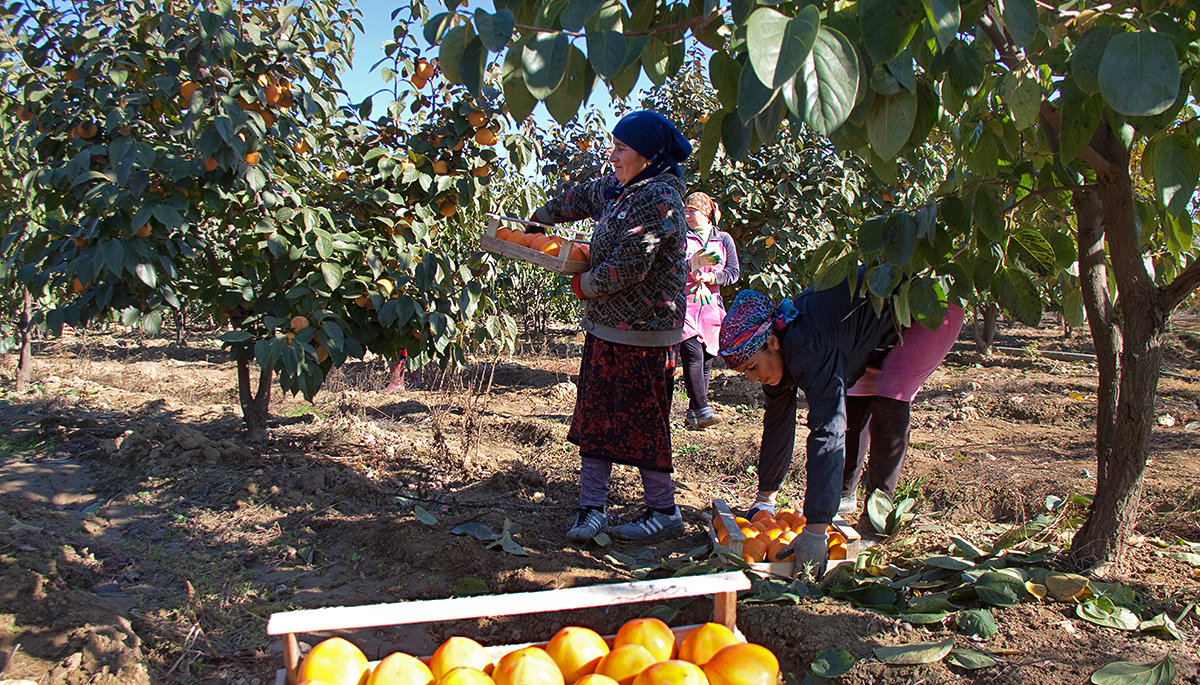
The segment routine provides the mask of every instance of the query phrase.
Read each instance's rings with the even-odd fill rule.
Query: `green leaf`
[[[450,12],[445,12],[432,16],[424,25],[424,36],[430,46],[436,46],[455,23],[457,19],[455,14]]]
[[[620,32],[612,31],[597,30],[588,32],[586,36],[586,42],[588,57],[597,74],[607,80],[616,76],[623,66],[626,49],[626,40]]]
[[[1009,244],[1010,249],[1016,248],[1016,255],[1025,266],[1042,276],[1048,277],[1054,274],[1056,266],[1056,260],[1054,250],[1048,241],[1038,232],[1029,228],[1024,228],[1013,232]]]
[[[1038,10],[1035,0],[999,0],[1002,22],[1017,46],[1025,47],[1032,43],[1037,36],[1039,23]]]
[[[439,66],[443,74],[449,82],[457,84],[464,84],[460,69],[466,54],[468,45],[476,39],[473,28],[469,25],[461,25],[450,29],[442,39],[439,50]]]
[[[531,37],[522,52],[521,61],[525,80],[529,93],[538,100],[544,100],[554,92],[565,78],[570,58],[571,46],[567,35],[561,32],[553,33],[538,33]]]
[[[972,206],[972,215],[973,223],[982,235],[994,242],[1001,242],[1004,237],[1005,227],[1004,218],[1000,211],[999,200],[989,188],[982,187],[976,190]]]
[[[486,582],[481,579],[473,577],[469,577],[458,581],[452,586],[451,593],[452,596],[469,596],[487,594],[489,591]]]
[[[1028,326],[1035,327],[1040,323],[1042,312],[1042,301],[1037,287],[1025,272],[1005,266],[998,268],[992,279],[992,290],[998,302],[1012,317]]]
[[[508,9],[504,9],[492,14],[482,9],[476,9],[474,13],[475,27],[479,38],[489,51],[500,52],[504,50],[512,36],[515,22],[513,13]]]
[[[843,649],[830,649],[820,652],[810,666],[813,673],[819,676],[829,678],[836,678],[844,675],[850,671],[856,662],[855,658],[847,651]]]
[[[1100,92],[1107,104],[1116,112],[1129,116],[1150,116],[1164,111],[1174,103],[1179,91],[1181,74],[1179,61],[1172,41],[1164,35],[1147,31],[1135,31],[1116,34],[1110,38],[1100,65],[1099,76]]]
[[[1172,558],[1182,561],[1193,566],[1200,566],[1200,554],[1190,552],[1176,551],[1167,554]]]
[[[949,653],[953,646],[954,638],[950,637],[940,641],[929,643],[917,643],[896,647],[879,647],[874,650],[875,655],[881,662],[896,665],[912,665],[930,663],[940,661]]]
[[[568,66],[566,75],[559,87],[545,101],[546,108],[560,125],[567,126],[576,116],[580,107],[583,103],[587,92],[587,72],[588,64],[586,55],[575,46],[571,46]]]
[[[949,538],[959,552],[971,558],[978,558],[984,556],[984,551],[964,538],[952,535]]]
[[[891,262],[886,262],[870,270],[867,276],[867,285],[870,292],[880,298],[892,298],[895,288],[899,285],[903,273]],[[884,528],[879,531],[883,534],[888,534],[886,520]]]
[[[921,612],[905,612],[897,615],[897,618],[914,625],[928,625],[942,622],[950,615],[945,612],[927,613]]]
[[[475,37],[467,44],[462,53],[459,68],[459,77],[470,93],[478,99],[483,99],[482,90],[488,52],[479,38]],[[370,97],[365,101],[370,102]]]
[[[935,29],[938,48],[944,51],[950,45],[957,35],[961,19],[961,10],[958,0],[923,0],[926,15],[931,24]]]
[[[946,658],[946,662],[959,667],[969,670],[978,670],[996,665],[997,661],[990,655],[976,650],[964,649],[952,649]]]
[[[721,127],[722,144],[728,157],[735,160],[740,160],[746,157],[751,136],[751,124],[742,123],[740,116],[733,116],[731,112],[722,118]],[[747,65],[746,69],[750,71],[751,78],[757,81],[757,77],[753,75],[752,71]]]
[[[868,136],[873,150],[882,159],[886,161],[894,158],[908,140],[915,122],[917,105],[916,95],[905,89],[893,95],[877,97],[872,105],[866,124]]]
[[[1184,640],[1185,636],[1181,633],[1173,620],[1164,612],[1163,612],[1146,621],[1142,621],[1137,628],[1140,631],[1152,633],[1169,640]]]
[[[941,555],[937,556],[927,557],[921,561],[925,564],[937,568],[956,571],[966,570],[975,567],[975,563],[958,557]]]
[[[1125,662],[1115,662],[1107,665],[1096,671],[1091,677],[1090,682],[1096,685],[1170,685],[1175,679],[1177,675],[1177,670],[1170,657],[1166,656],[1161,661],[1145,663]]]
[[[424,508],[419,505],[415,505],[413,508],[413,512],[419,521],[427,525],[436,525],[438,522],[436,518]]]
[[[912,281],[909,293],[909,297],[913,320],[929,330],[936,331],[940,326],[945,317],[947,307],[946,302],[946,296],[939,281],[926,275]]]
[[[920,0],[860,0],[858,8],[859,25],[862,37],[862,42],[873,62],[880,64],[895,58],[908,44],[925,16],[925,10]]]
[[[569,32],[576,32],[583,28],[588,19],[592,17],[604,4],[606,0],[568,0],[559,18],[562,29]]]
[[[707,180],[717,153],[718,147],[721,141],[721,131],[722,121],[726,114],[723,109],[712,114],[709,119],[704,125],[697,154],[698,171],[701,173],[702,179]]]
[[[501,87],[507,107],[517,123],[521,123],[530,116],[538,101],[529,91],[526,85],[522,63],[522,45],[516,44],[506,54],[503,66],[501,80]]]
[[[723,51],[717,51],[709,58],[709,80],[717,91],[717,97],[724,109],[733,110],[738,106],[738,85],[743,65]]]
[[[996,606],[1015,606],[1026,596],[1027,590],[1022,580],[1007,574],[993,571],[989,571],[981,575],[975,584],[974,589],[980,600]]]
[[[957,42],[947,52],[948,74],[951,86],[965,97],[973,97],[983,85],[985,74],[983,64],[976,52],[969,46]]]
[[[1088,95],[1075,85],[1075,80],[1069,79],[1060,83],[1061,97],[1059,101],[1062,120],[1060,139],[1059,159],[1065,164],[1070,164],[1089,143],[1101,119],[1102,104],[1099,99]]]
[[[341,265],[331,262],[323,262],[320,266],[320,271],[327,286],[332,290],[336,289],[341,284],[343,276],[343,270]]]
[[[1154,147],[1153,164],[1153,175],[1156,197],[1160,204],[1171,214],[1181,217],[1187,215],[1188,205],[1195,192],[1200,172],[1200,154],[1193,139],[1178,130],[1157,142]]]
[[[794,19],[771,8],[760,8],[752,13],[746,26],[747,43],[750,61],[762,83],[773,89],[780,88],[798,72],[813,48],[820,26],[820,16],[816,5],[807,5]]]
[[[455,526],[451,531],[452,534],[459,535],[469,534],[482,541],[491,541],[499,538],[500,534],[493,531],[486,524],[480,523],[468,523]]]
[[[641,56],[641,62],[644,70],[654,86],[662,86],[667,80],[671,71],[669,65],[670,59],[667,47],[658,37],[653,37]]]
[[[1006,99],[1014,124],[1018,130],[1023,130],[1036,123],[1042,99],[1041,86],[1033,79],[1015,75],[1012,79],[1012,88],[1008,91]]]
[[[955,626],[959,633],[970,636],[986,639],[991,637],[997,633],[999,629],[992,614],[987,609],[971,609],[959,612],[955,617]]]
[[[827,135],[841,126],[849,116],[855,104],[858,87],[859,69],[857,54],[852,44],[842,33],[821,25],[812,49],[802,65],[792,84],[784,87],[783,92],[789,110],[820,134]]]
[[[738,104],[737,104],[739,117],[743,123],[749,123],[759,114],[766,109],[777,95],[779,91],[768,87],[760,80],[751,64],[748,63],[742,66],[737,89]]]
[[[157,273],[153,265],[146,263],[138,263],[135,267],[135,272],[139,279],[146,285],[151,288],[155,288],[157,283]]]
[[[1086,32],[1080,39],[1071,54],[1070,67],[1073,81],[1084,94],[1093,95],[1100,92],[1099,73],[1102,60],[1110,38],[1114,31],[1114,27],[1104,26],[1097,26]]]
[[[867,502],[866,509],[870,522],[877,532],[882,534],[886,529],[887,518],[894,508],[890,498],[881,490],[875,489]],[[890,290],[888,294],[890,297]]]
[[[1138,629],[1140,622],[1136,614],[1124,607],[1118,606],[1106,597],[1100,597],[1080,604],[1076,606],[1076,615],[1080,618],[1095,624],[1115,629],[1129,631]]]

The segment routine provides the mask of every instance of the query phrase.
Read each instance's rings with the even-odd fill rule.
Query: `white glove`
[[[828,535],[812,533],[806,527],[801,534],[795,537],[793,541],[780,550],[776,556],[781,560],[794,558],[796,572],[800,573],[806,565],[812,564],[816,578],[823,576],[826,567],[828,552]]]

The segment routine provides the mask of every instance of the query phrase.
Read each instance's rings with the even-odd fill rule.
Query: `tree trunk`
[[[32,370],[31,337],[32,295],[27,288],[23,288],[23,308],[19,322],[19,326],[21,333],[21,343],[16,378],[16,392],[26,392],[30,388]]]
[[[177,326],[176,343],[177,347],[182,347],[186,346],[186,341],[184,337],[185,329],[185,314],[183,308],[176,310],[176,320]]]
[[[1134,202],[1129,170],[1129,153],[1103,122],[1091,144],[1112,165],[1106,172],[1097,174],[1097,190],[1103,213],[1104,236],[1108,243],[1120,300],[1121,317],[1118,394],[1107,453],[1098,455],[1096,491],[1089,517],[1072,541],[1071,558],[1081,566],[1111,565],[1119,570],[1123,565],[1128,539],[1133,533],[1140,513],[1145,471],[1153,425],[1154,402],[1161,359],[1165,325],[1169,310],[1164,311],[1162,295],[1145,268],[1135,225]],[[1098,421],[1098,443],[1103,429]],[[1102,341],[1097,341],[1098,359]]]
[[[1072,205],[1077,217],[1079,274],[1083,302],[1096,353],[1099,377],[1097,395],[1097,425],[1096,448],[1098,469],[1103,473],[1111,449],[1117,403],[1118,359],[1121,349],[1121,339],[1109,291],[1109,283],[1104,243],[1103,208],[1099,196],[1093,191],[1075,191],[1072,196]]]
[[[239,398],[249,438],[252,442],[259,443],[266,442],[268,437],[267,428],[267,423],[272,377],[272,370],[268,367],[260,368],[258,387],[255,393],[251,394],[250,359],[240,358],[237,360],[238,376]]]
[[[978,352],[985,355],[991,355],[994,341],[999,308],[995,302],[990,302],[985,305],[976,306],[973,327],[973,333]],[[979,321],[981,309],[983,313],[982,331]]]

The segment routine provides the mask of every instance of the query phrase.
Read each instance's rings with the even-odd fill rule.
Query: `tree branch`
[[[1165,311],[1170,312],[1184,300],[1194,291],[1200,287],[1200,259],[1196,259],[1170,283],[1160,288]]]
[[[1094,190],[1097,186],[1087,185],[1073,185],[1071,186],[1063,186],[1038,190],[1029,191],[1027,195],[1009,206],[1003,209],[1003,213],[1007,214],[1015,209],[1020,205],[1031,198],[1044,195],[1062,192],[1069,192],[1090,190]]]
[[[654,35],[689,29],[698,30],[703,29],[717,17],[725,13],[726,9],[722,8],[708,15],[695,17],[686,21],[656,28],[623,32],[623,36]],[[561,33],[574,37],[585,37],[586,33],[562,31],[557,29],[520,24],[514,24],[514,28],[541,33]]]

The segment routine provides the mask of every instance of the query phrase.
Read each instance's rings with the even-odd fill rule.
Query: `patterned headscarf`
[[[798,313],[791,301],[784,299],[777,308],[764,294],[751,290],[744,290],[737,295],[723,321],[719,338],[721,356],[729,368],[735,369],[743,365],[756,353],[764,347],[773,331],[782,330],[795,319]]]
[[[709,218],[710,223],[715,226],[719,223],[721,214],[720,209],[716,202],[706,193],[697,191],[690,194],[687,198],[684,204],[685,209],[694,209],[700,212]]]

